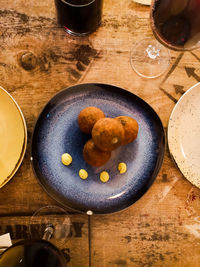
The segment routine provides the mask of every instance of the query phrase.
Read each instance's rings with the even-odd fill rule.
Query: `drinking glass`
[[[51,242],[57,245],[62,243],[66,243],[66,239],[67,239],[70,233],[71,225],[71,221],[65,209],[62,208],[58,206],[52,206],[54,205],[50,206],[46,206],[42,207],[39,209],[31,216],[29,224],[29,230],[31,238],[41,238],[41,234],[43,234],[43,239],[47,240],[51,240]],[[38,227],[40,227],[42,232],[38,231]]]
[[[65,28],[66,32],[70,34],[80,36],[84,36],[89,34],[93,32],[100,26],[102,14],[102,10],[103,0],[55,0],[55,3],[57,15],[57,20],[59,25]]]
[[[67,267],[66,262],[64,256],[56,246],[49,242],[44,240],[23,240],[16,243],[4,251],[0,256],[0,267]]]
[[[66,242],[66,239],[69,235],[70,231],[71,223],[70,219],[65,210],[60,207],[56,206],[45,206],[35,212],[31,218],[29,224],[31,238],[27,240],[22,240],[17,242],[10,247],[5,250],[0,256],[0,267],[67,267],[67,262],[64,255],[56,245],[63,241]],[[40,230],[42,226],[42,234]]]
[[[145,39],[134,46],[131,52],[131,64],[134,70],[140,75],[147,78],[154,78],[160,76],[167,68],[170,61],[170,57],[168,49],[179,51],[188,51],[196,49],[200,47],[200,0],[153,0],[150,9],[150,24],[156,40],[150,39],[152,38]]]

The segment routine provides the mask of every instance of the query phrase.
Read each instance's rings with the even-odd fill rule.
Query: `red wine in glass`
[[[137,74],[145,78],[156,78],[163,74],[168,68],[170,61],[169,49],[180,51],[184,51],[196,49],[200,47],[200,0],[152,0],[150,11],[150,23],[153,33],[157,40],[153,40],[152,38],[144,38],[132,47],[130,60],[132,68],[134,69]]]
[[[50,242],[43,240],[23,240],[16,243],[3,252],[0,256],[0,267],[66,267],[67,265],[64,256],[60,250]]]
[[[101,22],[103,0],[55,0],[55,4],[57,13],[57,18],[58,24],[64,27],[67,32],[74,35],[83,36],[95,31],[99,26]]]
[[[152,2],[151,11],[151,24],[153,32],[158,41],[164,45],[171,49],[184,51],[188,50],[192,50],[200,46],[200,0],[156,0]]]

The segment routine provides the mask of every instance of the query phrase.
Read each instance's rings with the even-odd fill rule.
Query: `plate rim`
[[[171,146],[172,146],[171,141],[169,136],[170,128],[171,122],[172,124],[173,116],[175,115],[177,107],[179,106],[181,102],[194,88],[199,87],[200,87],[200,81],[192,86],[186,91],[185,92],[179,99],[175,105],[173,109],[169,118],[169,121],[167,129],[167,138],[168,146],[170,154],[171,157],[173,162],[176,167],[181,173],[187,181],[198,188],[200,188],[200,186],[197,185],[196,182],[192,181],[194,180],[189,178],[192,176],[188,176],[188,172],[183,171],[182,168],[181,166],[180,168],[180,163],[175,159],[174,154],[172,151]]]
[[[137,95],[126,89],[116,85],[107,83],[99,82],[91,82],[87,83],[80,83],[69,86],[68,86],[53,94],[41,109],[36,119],[32,133],[31,140],[30,152],[31,156],[31,163],[33,172],[35,177],[41,186],[44,190],[51,198],[64,207],[75,212],[76,212],[89,215],[95,214],[100,215],[104,215],[117,213],[127,209],[135,203],[145,195],[145,194],[154,182],[156,178],[160,172],[164,161],[164,159],[166,148],[166,133],[162,122],[159,115],[158,114],[150,104],[143,99]],[[64,93],[66,90],[70,89],[72,90],[78,86],[84,86],[82,85],[88,86],[86,85],[108,86],[117,88],[122,91],[124,91],[128,94],[130,94],[139,99],[152,110],[155,115],[156,115],[161,127],[163,134],[163,138],[162,142],[163,144],[163,148],[162,153],[159,160],[157,160],[154,171],[152,177],[151,182],[148,183],[148,186],[145,187],[140,194],[140,196],[131,204],[124,208],[119,209],[112,212],[94,212],[90,210],[85,211],[74,208],[64,203],[56,198],[41,181],[38,176],[33,165],[33,145],[32,147],[34,133],[37,125],[37,123],[43,112],[49,103],[54,99],[60,94]]]
[[[151,1],[143,2],[139,0],[134,0],[132,1],[138,4],[140,4],[144,6],[150,6],[151,5]]]
[[[27,127],[25,118],[21,109],[19,105],[12,95],[5,89],[1,86],[0,87],[0,91],[3,91],[11,100],[15,105],[17,109],[22,120],[22,122],[24,130],[24,140],[20,155],[20,156],[13,170],[9,175],[4,181],[4,182],[0,184],[0,188],[1,188],[7,184],[13,177],[16,173],[21,165],[24,158],[27,147]]]

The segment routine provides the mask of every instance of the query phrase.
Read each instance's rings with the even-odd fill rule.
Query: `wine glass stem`
[[[45,230],[44,233],[42,240],[43,238],[44,240],[49,241],[51,238],[54,232],[54,228],[53,225],[47,225]]]
[[[150,45],[146,48],[146,52],[149,58],[151,59],[155,59],[160,56],[160,49],[155,47],[156,46]]]

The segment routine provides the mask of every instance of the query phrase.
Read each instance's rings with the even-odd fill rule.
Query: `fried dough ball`
[[[114,119],[118,120],[120,122],[124,129],[124,133],[125,133],[123,141],[123,143],[121,144],[125,145],[130,143],[134,141],[137,137],[139,127],[137,122],[134,118],[127,116],[119,116]]]
[[[102,166],[103,165],[109,160],[111,156],[111,152],[102,151],[97,147],[95,145],[92,139],[89,139],[84,146],[83,151],[83,157],[86,162],[90,165],[96,167]]]
[[[95,144],[100,150],[107,151],[111,151],[117,148],[123,143],[124,135],[124,130],[122,124],[117,120],[113,118],[105,118],[98,120],[95,124],[92,130],[92,138]]]
[[[104,112],[100,109],[96,107],[92,106],[88,106],[90,107],[85,108],[79,113],[78,120],[79,127],[81,131],[87,134],[91,134],[92,129],[95,123],[100,119],[105,117],[105,116]]]

